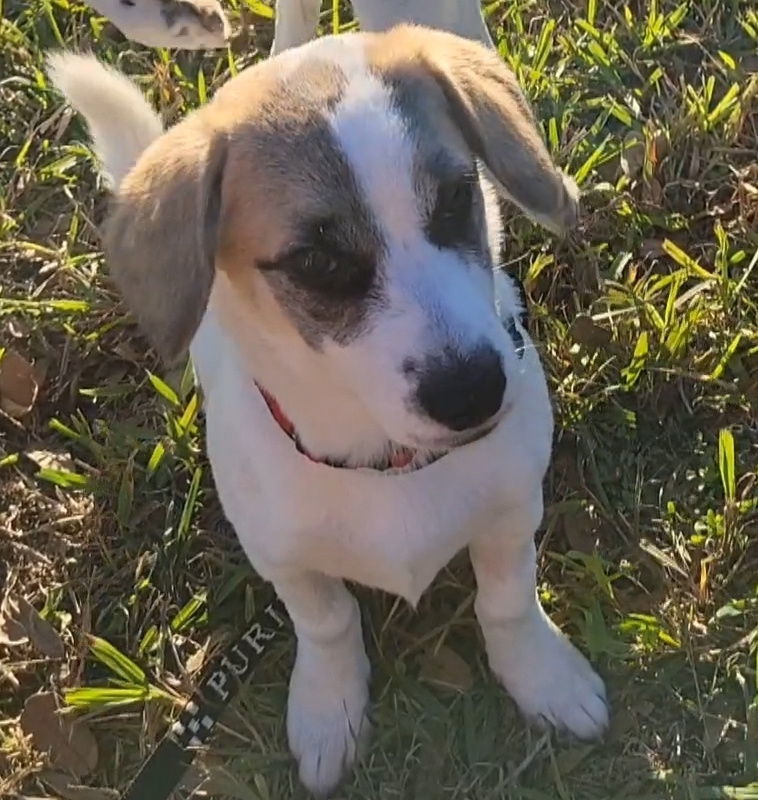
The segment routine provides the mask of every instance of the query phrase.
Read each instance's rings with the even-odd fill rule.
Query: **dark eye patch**
[[[337,302],[359,299],[370,291],[375,275],[375,266],[372,260],[355,253],[340,252],[322,244],[297,248],[272,264],[266,265],[265,269],[275,269],[284,274],[300,288]]]
[[[382,241],[372,236],[371,229],[358,229],[353,218],[323,219],[311,223],[303,222],[295,238],[286,250],[271,260],[257,264],[282,306],[295,323],[306,342],[318,350],[324,338],[329,338],[340,344],[347,344],[362,333],[369,323],[370,311],[382,305],[381,279],[377,265],[383,251]]]
[[[290,247],[288,251],[272,261],[258,266],[267,271],[276,271],[287,277],[299,288],[328,300],[339,302],[361,299],[369,292],[374,281],[376,270],[375,259],[359,252],[340,234],[340,226],[335,219],[322,219],[303,226],[298,242]]]
[[[426,226],[427,236],[432,243],[441,248],[472,248],[478,241],[475,214],[479,189],[475,173],[467,173],[449,178],[445,178],[438,183],[434,206]]]

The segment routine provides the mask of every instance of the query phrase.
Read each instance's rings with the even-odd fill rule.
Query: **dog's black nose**
[[[429,417],[455,431],[463,431],[478,427],[495,415],[501,407],[506,385],[506,378],[500,356],[490,344],[484,344],[471,351],[464,353],[447,351],[441,356],[428,357],[422,370],[416,396],[421,407]]]

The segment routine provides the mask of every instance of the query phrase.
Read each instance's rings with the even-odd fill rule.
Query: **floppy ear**
[[[576,223],[578,212],[578,190],[574,182],[556,168],[543,142],[530,107],[513,74],[505,65],[495,51],[474,42],[442,32],[422,33],[422,58],[446,98],[451,118],[460,130],[473,153],[482,161],[505,194],[533,219],[556,233],[564,232]]]
[[[104,231],[104,248],[111,275],[129,307],[161,356],[169,362],[178,358],[187,347],[205,311],[214,275],[214,262],[218,239],[222,183],[226,151],[225,138],[187,120],[165,134],[148,148],[120,186]]]

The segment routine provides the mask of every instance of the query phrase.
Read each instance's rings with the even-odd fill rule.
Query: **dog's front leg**
[[[538,721],[550,723],[581,738],[590,739],[602,734],[609,722],[603,682],[588,662],[546,615],[536,596],[536,550],[533,536],[543,514],[541,493],[529,503],[513,510],[499,520],[497,528],[475,539],[469,546],[478,586],[475,608],[484,636],[491,668],[525,714]]]
[[[302,783],[316,795],[328,794],[337,784],[369,733],[367,717],[369,665],[363,642],[358,604],[341,581],[315,572],[267,572],[279,596],[286,606],[293,623],[297,639],[296,659],[291,678],[287,714],[287,727],[290,746],[299,763],[299,773]]]
[[[305,44],[316,36],[321,5],[320,0],[276,0],[275,33],[271,51],[272,56],[277,55],[287,49]]]
[[[385,31],[396,25],[403,23],[413,23],[443,30],[478,41],[487,46],[495,47],[483,16],[481,0],[353,0],[353,6],[362,30],[367,31]]]

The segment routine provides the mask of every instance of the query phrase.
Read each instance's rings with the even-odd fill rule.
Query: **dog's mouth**
[[[499,419],[487,424],[478,429],[458,435],[451,444],[451,449],[456,449],[476,442],[486,437],[494,431],[499,421]]]
[[[430,465],[452,453],[487,437],[497,426],[497,421],[476,430],[455,436],[436,439],[430,442],[419,439],[415,440],[415,445],[411,447],[397,446],[394,452],[392,467],[395,471],[414,471]]]
[[[275,398],[262,387],[256,384],[274,420],[285,435],[292,440],[297,450],[305,457],[313,462],[336,468],[347,469],[363,468],[386,473],[411,472],[430,465],[453,451],[474,443],[488,436],[496,427],[505,412],[505,408],[489,422],[475,429],[432,440],[414,439],[413,446],[403,445],[391,442],[385,454],[367,464],[356,465],[337,459],[313,457],[303,445],[292,421],[288,418]]]
[[[439,453],[438,458],[447,453],[477,442],[486,437],[494,431],[498,424],[502,415],[500,413],[495,419],[478,428],[448,436],[440,437],[430,440],[414,439],[414,446],[418,448],[423,448],[435,453]]]

